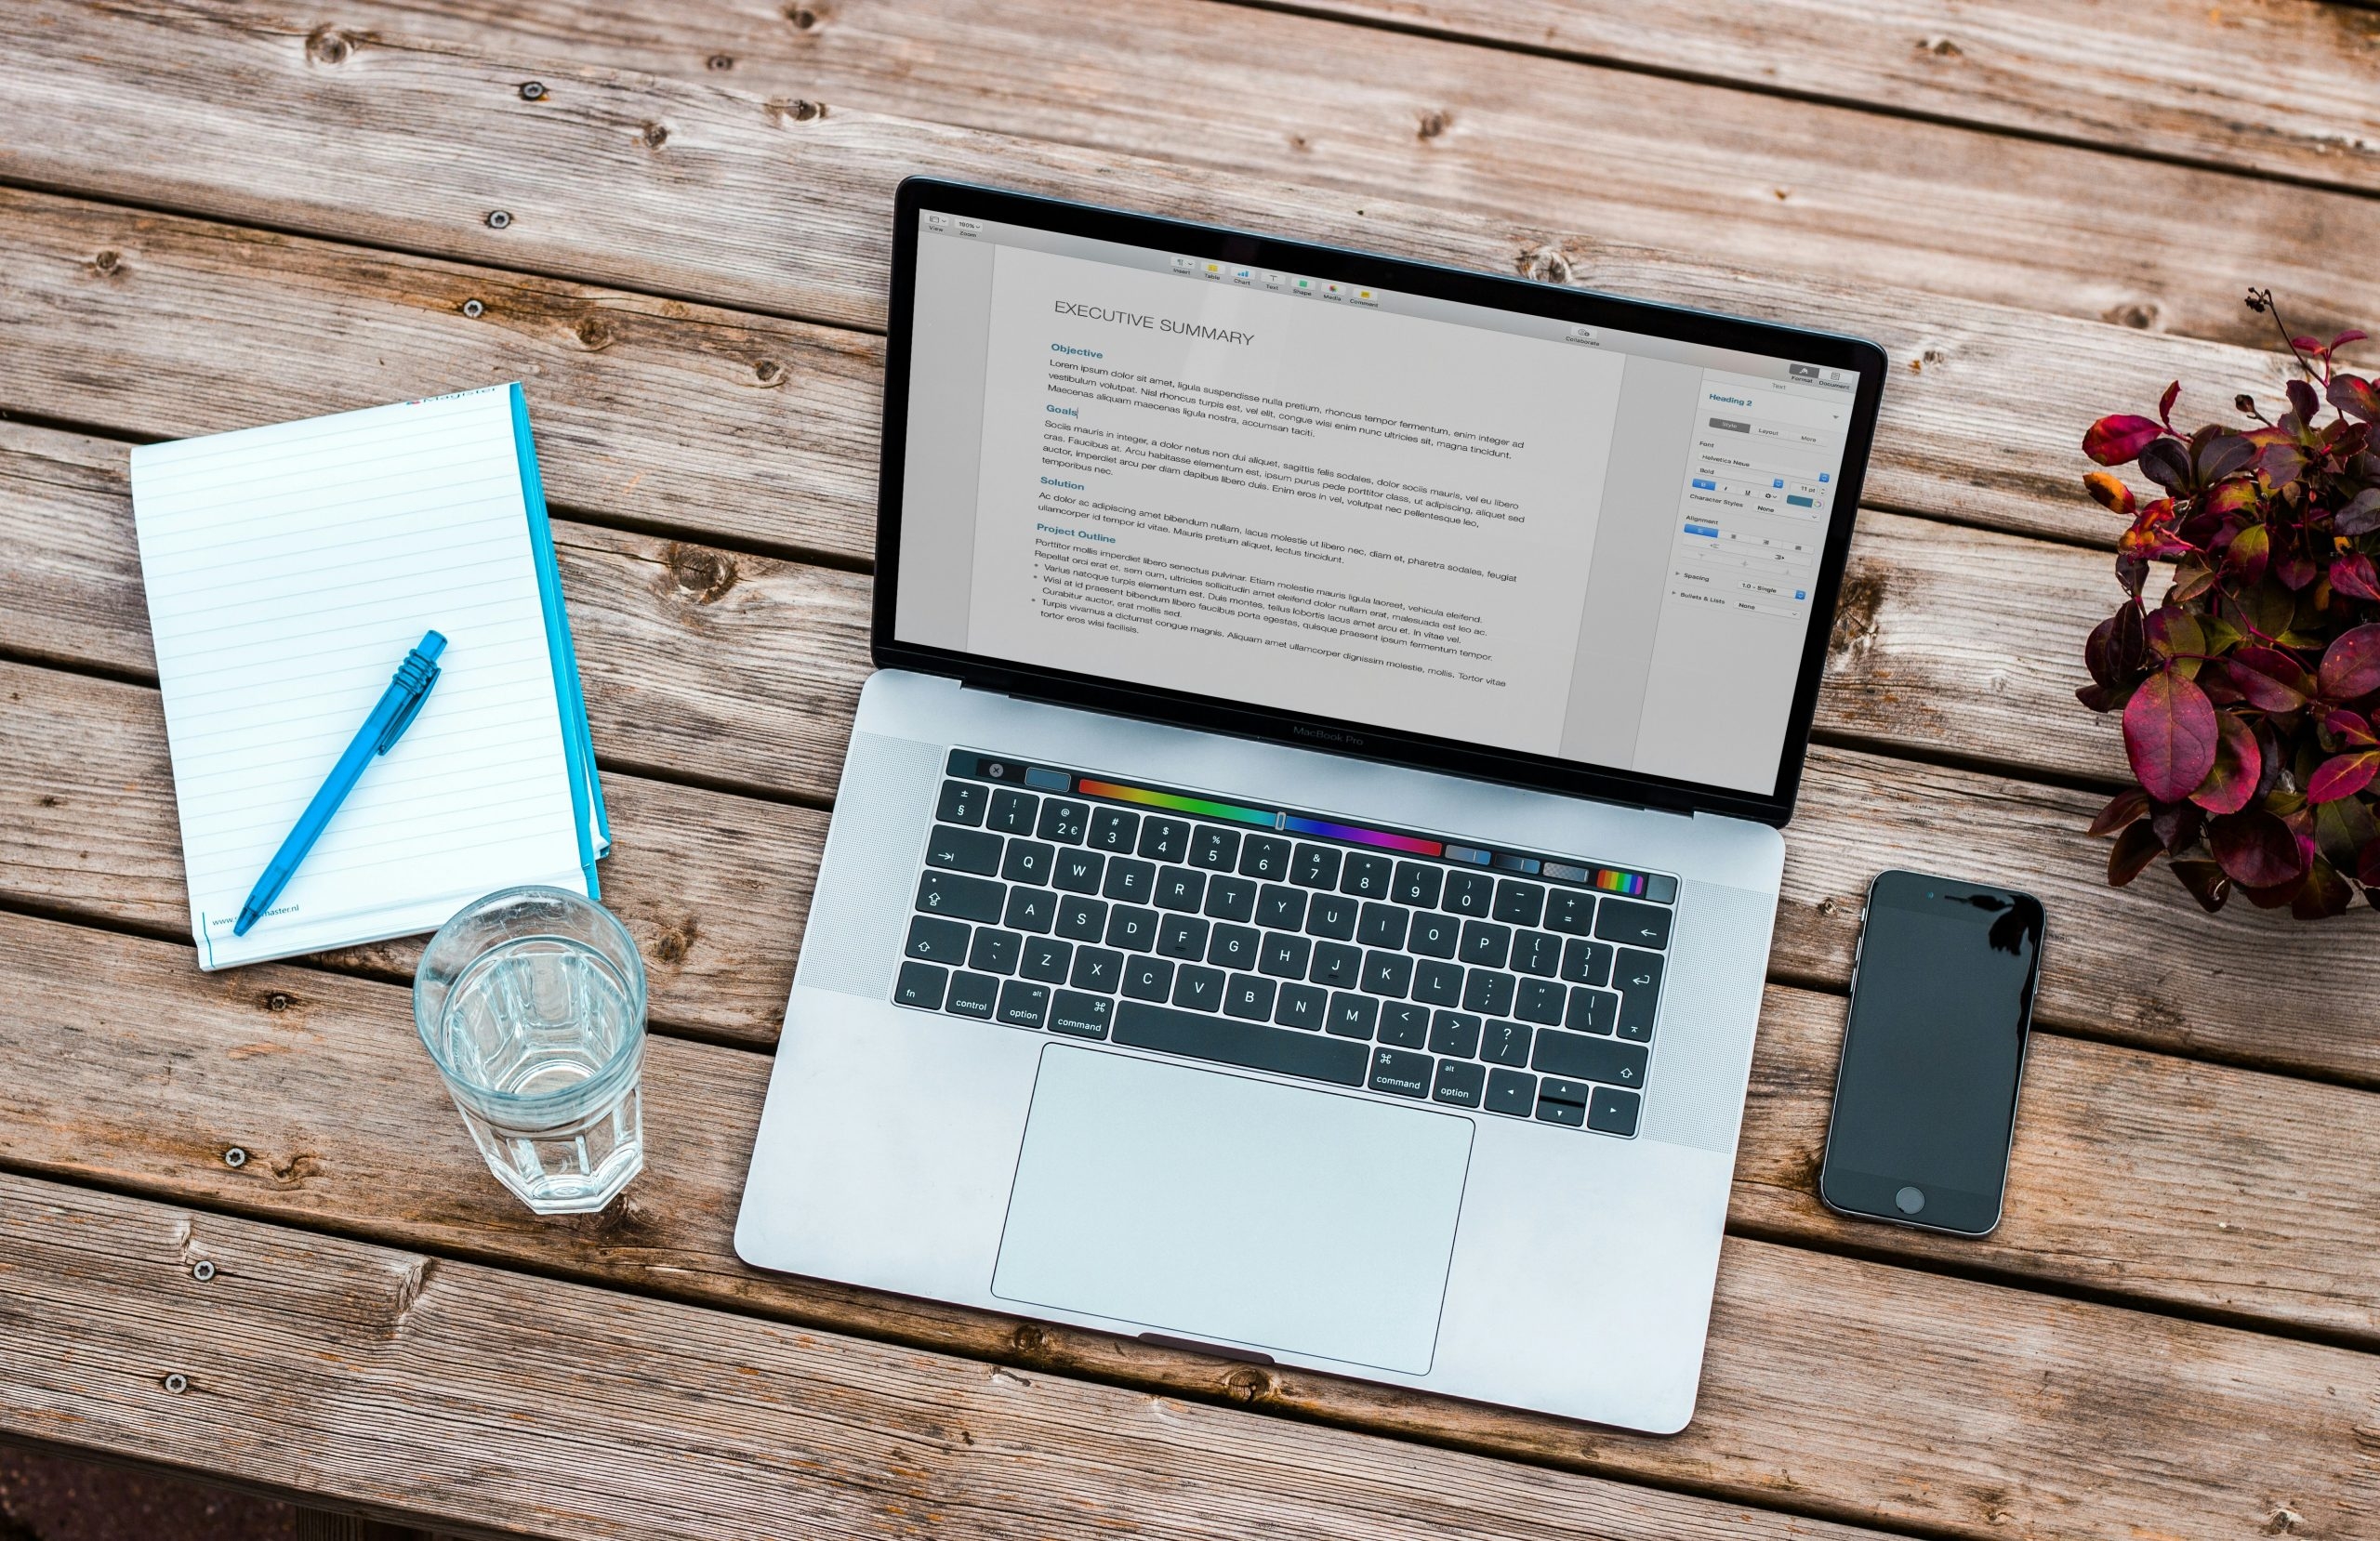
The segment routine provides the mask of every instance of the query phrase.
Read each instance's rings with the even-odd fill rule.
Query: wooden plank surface
[[[1527,1513],[1534,1533],[1576,1537],[1803,1538],[1851,1541],[1865,1532],[1201,1404],[778,1325],[117,1195],[0,1177],[0,1232],[10,1286],[0,1297],[0,1361],[12,1394],[0,1406],[0,1430],[205,1470],[478,1534],[734,1541],[788,1534],[1025,1538],[1117,1528],[1154,1537],[1236,1537],[1266,1531],[1327,1537],[1487,1536],[1501,1515]]]
[[[1964,1535],[2088,1535],[2131,1527],[2175,1536],[2244,1536],[2286,1506],[2339,1535],[2369,1534],[2372,1449],[2360,1431],[2380,1414],[2380,1362],[2370,1355],[1748,1240],[1727,1244],[1699,1413],[1684,1435],[1648,1439],[1286,1370],[1256,1368],[752,1272],[732,1261],[730,1223],[767,1061],[729,1048],[655,1042],[647,1121],[657,1166],[611,1215],[553,1225],[509,1213],[421,1066],[402,990],[282,966],[197,977],[179,947],[0,915],[0,969],[12,997],[10,1062],[51,1065],[30,1085],[4,1087],[13,1166],[180,1194],[412,1245],[444,1238],[468,1256],[509,1260],[988,1358],[1037,1353],[1042,1363],[1166,1394],[1210,1397],[1600,1472],[1688,1485],[1721,1497]],[[2143,1218],[2138,1235],[2196,1209],[2199,1233],[2260,1196],[2179,1188],[2175,1210]],[[2088,1119],[2093,1077],[2051,1060],[2069,1113]],[[2140,1057],[2074,1046],[2120,1082]],[[2228,1247],[2243,1262],[2254,1252],[2216,1230],[2190,1256]],[[518,1368],[488,1394],[509,1398],[535,1366]],[[251,1152],[236,1171],[220,1160],[232,1143]],[[143,1095],[94,1099],[94,1081]],[[2352,1228],[2359,1205],[2348,1199],[2332,1223]],[[496,1284],[476,1278],[468,1298],[489,1299]],[[833,1374],[804,1360],[809,1385]]]
[[[1301,9],[1812,98],[2360,190],[2380,191],[2380,18],[2347,7],[2304,0],[2129,0],[2122,6],[2048,0],[1772,0],[1750,8],[1718,0],[1669,0],[1653,7],[1610,0],[1299,0]]]
[[[2237,301],[2246,283],[2268,283],[2324,318],[2370,302],[2369,289],[2329,257],[2328,231],[2380,229],[2380,212],[2349,196],[1875,113],[1840,73],[1827,106],[1665,77],[1752,52],[1805,75],[1889,49],[1939,80],[1973,83],[1975,99],[2069,100],[2079,116],[2121,82],[2128,121],[2161,115],[2290,145],[2295,161],[2380,188],[2380,124],[2372,62],[2301,0],[2263,9],[2298,24],[2261,27],[2271,62],[2247,71],[2202,13],[2142,53],[2193,91],[2165,109],[2140,72],[2086,46],[2093,24],[2076,17],[2042,28],[2040,57],[1992,58],[2016,23],[1931,21],[1923,35],[1975,37],[1975,56],[1924,54],[1909,46],[1907,14],[1853,24],[1841,0],[1823,17],[1642,7],[1603,30],[1632,39],[1633,72],[1251,7],[1218,13],[1202,0],[873,0],[788,7],[782,0],[681,0],[668,7],[625,7],[594,0],[517,0],[496,16],[466,0],[351,0],[337,23],[398,47],[405,38],[453,44],[524,66],[560,60],[959,125],[1365,195],[1382,191],[1446,208],[1589,230],[1754,268],[1835,274],[2261,345],[2268,334]],[[1514,39],[1528,16],[1452,6],[1442,31]],[[2201,211],[2218,204],[2257,241],[2208,243]],[[2110,185],[2122,185],[2122,245],[2109,252]],[[1942,91],[1929,116],[1956,116],[1959,97]]]
[[[135,130],[75,72],[107,73],[146,20],[95,31],[79,7],[12,37],[10,22],[64,0],[0,11],[0,46],[20,46],[55,69],[0,72],[0,105],[60,126],[38,146],[0,142],[0,174],[411,249],[863,327],[880,325],[890,192],[901,176],[924,171],[1305,234],[1316,239],[1833,327],[1875,337],[1894,358],[1869,499],[1885,507],[2109,545],[2116,527],[2079,493],[2081,430],[2104,411],[2151,404],[2169,379],[2188,379],[2191,405],[2216,411],[2241,389],[2275,397],[2281,367],[2272,354],[1922,293],[1841,275],[1797,276],[1679,257],[1534,221],[1491,219],[843,111],[800,119],[721,86],[555,72],[539,103],[519,99],[520,70],[458,54],[359,47],[336,66],[308,64],[293,36],[218,26],[151,38],[171,69],[141,64],[142,126],[191,145],[171,161],[138,157]],[[379,360],[385,348],[454,362],[496,357],[491,340],[465,341],[457,281],[492,282],[475,272],[310,244],[284,256],[265,237],[14,197],[0,208],[25,216],[22,307],[82,315],[100,325],[92,351],[123,353],[144,300],[140,264],[174,265],[179,241],[213,242],[204,281],[178,285],[181,324],[235,326],[329,402],[377,401],[358,370],[310,364],[309,356],[350,331]],[[56,403],[36,410],[79,421],[95,393],[141,388],[140,375],[47,366],[36,356],[23,388]],[[531,317],[588,296],[520,280]],[[272,287],[240,283],[242,259],[271,264]],[[338,326],[290,327],[285,316],[322,308]],[[438,300],[390,303],[382,276]],[[656,123],[670,128],[659,153],[638,136]],[[451,151],[427,161],[418,151],[427,133]],[[263,385],[251,410],[270,414],[274,386]],[[483,222],[496,206],[513,216],[501,232]],[[542,332],[567,353],[568,325]],[[107,275],[95,268],[99,251],[119,254]],[[342,175],[322,175],[324,154],[335,152]]]

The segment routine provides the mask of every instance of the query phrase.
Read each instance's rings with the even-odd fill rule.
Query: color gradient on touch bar
[[[1445,849],[1441,842],[1344,824],[1289,815],[1285,817],[1284,827],[1289,832],[1316,836],[1431,857],[1440,856]]]
[[[1085,778],[1077,778],[1076,788],[1082,795],[1272,828],[1277,823],[1276,812]]]
[[[1609,869],[1597,869],[1593,875],[1593,886],[1599,889],[1632,895],[1641,895],[1646,891],[1646,880],[1644,875]]]

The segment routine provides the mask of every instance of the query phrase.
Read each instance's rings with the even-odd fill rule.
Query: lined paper
[[[507,386],[452,396],[135,449],[130,466],[135,514],[175,778],[194,933],[203,968],[213,968],[430,930],[474,897],[532,881],[587,892],[569,758]],[[448,639],[436,687],[398,744],[373,761],[269,913],[242,939],[231,930],[246,895],[407,654],[431,628]]]

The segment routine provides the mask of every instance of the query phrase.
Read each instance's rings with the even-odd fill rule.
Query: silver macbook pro
[[[1694,1407],[1783,853],[1885,360],[1859,340],[976,188],[911,179],[896,199],[873,650],[736,1230],[739,1255],[756,1266],[1656,1432],[1682,1429]]]

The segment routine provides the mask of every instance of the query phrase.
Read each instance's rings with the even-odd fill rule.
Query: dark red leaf
[[[2375,839],[2363,848],[2357,867],[2357,877],[2369,888],[2380,888],[2380,839]]]
[[[2371,722],[2360,714],[2349,709],[2341,708],[2331,711],[2324,719],[2324,725],[2339,743],[2349,745],[2365,746],[2380,746],[2380,735],[2376,735]]]
[[[2260,644],[2240,648],[2226,657],[2234,679],[2255,705],[2268,711],[2285,712],[2303,706],[2315,689],[2314,681],[2294,657],[2280,649]]]
[[[2260,494],[2255,483],[2249,479],[2236,478],[2213,487],[2199,500],[2198,510],[2201,515],[2218,519],[2245,512],[2258,502]]]
[[[2120,550],[2115,562],[2115,571],[2120,583],[2128,594],[2136,599],[2140,596],[2149,570],[2148,560]]]
[[[2176,860],[2170,864],[2176,877],[2205,911],[2214,913],[2221,909],[2230,889],[2230,880],[2216,863],[2203,859]]]
[[[2149,444],[2165,433],[2159,422],[2133,415],[2111,415],[2096,421],[2086,432],[2082,444],[2084,454],[2100,466],[2116,466],[2135,461]]]
[[[2202,828],[2204,816],[2200,807],[2190,801],[2173,803],[2152,803],[2151,826],[2164,849],[2170,852],[2178,852],[2187,849],[2197,840]]]
[[[2380,623],[2356,626],[2334,639],[2325,651],[2318,670],[2318,682],[2322,695],[2329,700],[2342,702],[2355,699],[2380,688]]]
[[[2160,438],[2152,441],[2142,449],[2137,458],[2140,471],[2169,492],[2178,495],[2189,490],[2194,484],[2187,451],[2180,441],[2169,438]]]
[[[2334,589],[2358,599],[2380,601],[2380,573],[2375,573],[2373,559],[2358,551],[2350,551],[2333,560],[2328,576]]]
[[[2139,607],[2127,603],[2095,628],[2086,643],[2085,662],[2096,682],[2112,691],[2129,683],[2140,668],[2145,649],[2143,626]]]
[[[2118,830],[2149,812],[2150,803],[2147,794],[2135,787],[2127,789],[2116,795],[2094,819],[2087,831],[2092,836],[2103,836]]]
[[[2317,850],[2336,868],[2350,872],[2356,869],[2358,853],[2380,836],[2380,820],[2375,820],[2372,807],[2361,797],[2347,797],[2320,805],[2313,810]]]
[[[2101,713],[2120,708],[2129,698],[2130,689],[2111,690],[2096,682],[2078,688],[2075,693],[2079,702],[2094,712]]]
[[[2297,839],[2281,819],[2261,808],[2251,808],[2240,812],[2209,820],[2207,826],[2209,847],[2225,872],[2244,889],[2264,889],[2296,880],[2304,872],[2305,864]]]
[[[2276,485],[2296,480],[2303,474],[2307,462],[2305,452],[2294,442],[2284,440],[2265,444],[2259,452],[2257,468]]]
[[[2352,375],[2337,374],[2329,381],[2327,391],[2329,401],[2343,415],[2368,424],[2380,420],[2380,391],[2376,391],[2372,382]]]
[[[2340,875],[2325,861],[2316,859],[2310,864],[2304,881],[2291,902],[2292,914],[2300,920],[2312,920],[2331,917],[2345,912],[2353,897],[2353,890]]]
[[[2320,410],[2320,402],[2311,384],[2304,378],[2293,378],[2286,383],[2286,390],[2294,414],[2301,423],[2310,425]]]
[[[2151,797],[2168,802],[2183,800],[2204,780],[2215,760],[2218,735],[2215,706],[2193,682],[2169,670],[2150,675],[2134,692],[2123,712],[2123,733],[2130,763],[2142,786]]]
[[[2349,329],[2334,336],[2328,346],[2328,350],[2334,353],[2350,343],[2368,339],[2368,334],[2359,329]]]
[[[2197,449],[2194,457],[2198,484],[2210,486],[2251,465],[2256,457],[2256,447],[2241,434],[2223,433],[2210,438]]]
[[[2380,488],[2365,488],[2334,514],[2334,528],[2336,533],[2352,537],[2364,534],[2380,528]]]
[[[2172,408],[2178,397],[2181,387],[2177,379],[2170,383],[2161,397],[2158,413],[2160,418],[2170,429]]]
[[[2126,827],[2110,850],[2108,872],[2109,885],[2117,887],[2125,886],[2163,850],[2146,819]]]
[[[2254,731],[2240,718],[2227,711],[2215,713],[2220,736],[2213,768],[2190,798],[2192,802],[2215,814],[2235,814],[2252,799],[2263,770],[2262,755]]]
[[[2380,774],[2380,750],[2363,750],[2334,757],[2316,769],[2307,784],[2307,800],[2317,805],[2353,796],[2371,784],[2376,774]]]

